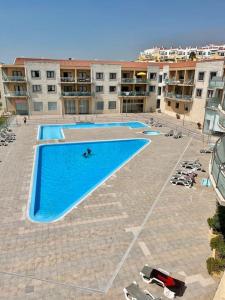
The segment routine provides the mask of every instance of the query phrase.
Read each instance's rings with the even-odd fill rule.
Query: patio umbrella
[[[139,76],[145,76],[147,74],[144,72],[140,72],[136,74]]]

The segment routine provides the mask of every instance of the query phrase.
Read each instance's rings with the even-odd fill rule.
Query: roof
[[[224,59],[212,59],[201,61],[192,61],[170,62],[147,62],[127,61],[123,61],[101,60],[87,60],[59,59],[37,58],[26,58],[22,57],[21,59],[20,57],[15,59],[15,64],[18,65],[23,65],[27,62],[39,62],[39,63],[43,62],[55,63],[59,63],[61,67],[68,68],[89,68],[94,64],[99,64],[120,65],[122,68],[127,69],[133,69],[146,70],[148,66],[155,66],[161,68],[165,66],[169,66],[170,69],[185,68],[195,68],[196,64],[199,63],[215,61],[224,61]]]

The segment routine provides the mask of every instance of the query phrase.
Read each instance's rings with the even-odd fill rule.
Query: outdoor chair
[[[123,289],[125,296],[125,298],[128,300],[161,300],[161,297],[156,297],[151,294],[148,290],[144,290],[144,291],[140,289],[139,285],[134,281],[134,282],[127,287]]]

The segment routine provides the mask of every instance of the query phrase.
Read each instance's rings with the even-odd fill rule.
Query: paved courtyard
[[[169,178],[177,167],[180,160],[199,158],[207,171],[210,155],[203,155],[199,153],[203,143],[189,136],[179,140],[162,136],[144,136],[138,129],[120,128],[104,129],[64,130],[66,141],[98,140],[142,137],[151,139],[152,143],[97,189],[84,201],[61,220],[51,224],[39,224],[30,222],[26,215],[37,130],[37,126],[31,120],[30,124],[15,127],[17,141],[7,147],[0,147],[0,221],[0,299],[97,299],[124,299],[123,288],[135,280],[143,287],[162,297],[162,289],[155,285],[148,286],[142,282],[139,273],[145,263],[171,271],[183,276],[188,286],[182,300],[206,300],[213,299],[218,283],[208,275],[205,262],[210,253],[207,218],[215,212],[216,196],[212,188],[201,187],[199,183],[202,177],[207,177],[206,173],[199,174],[196,185],[191,189],[173,186],[169,182]],[[161,132],[166,132],[169,128],[161,128]]]

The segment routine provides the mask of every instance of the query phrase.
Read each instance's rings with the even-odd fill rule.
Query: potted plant
[[[199,122],[197,123],[198,129],[199,129],[203,128],[201,127],[201,123]]]

